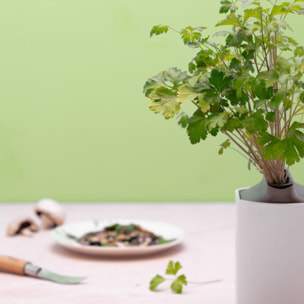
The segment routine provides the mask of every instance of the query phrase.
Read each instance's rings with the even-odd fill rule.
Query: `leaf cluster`
[[[182,274],[182,275],[177,276],[177,274],[182,267],[180,263],[181,262],[177,262],[169,261],[166,271],[166,274],[174,277],[174,278],[170,286],[172,291],[177,294],[181,294],[183,289],[183,286],[187,285],[187,281],[186,276]],[[168,280],[164,277],[160,275],[156,275],[150,282],[150,288],[148,288],[152,291],[155,291],[158,286],[162,283]]]
[[[224,27],[226,30],[218,31],[213,35],[222,38],[221,43],[212,42],[209,36],[204,35],[205,26],[196,27],[188,26],[178,31],[184,44],[198,50],[195,56],[189,63],[187,72],[176,68],[170,68],[147,80],[144,87],[144,93],[150,100],[149,108],[155,113],[161,113],[166,120],[177,116],[182,127],[186,129],[190,142],[195,144],[205,140],[210,136],[216,136],[221,133],[227,136],[227,140],[220,146],[219,154],[223,154],[224,150],[233,144],[247,159],[249,163],[255,165],[271,184],[280,184],[285,182],[285,168],[294,164],[304,157],[304,125],[302,121],[304,110],[304,84],[302,80],[304,72],[304,50],[289,33],[291,28],[286,20],[289,15],[295,14],[304,15],[304,1],[300,0],[280,2],[272,1],[221,0],[219,12],[226,17],[218,22],[215,27]],[[167,33],[171,27],[159,25],[152,28],[151,35]],[[193,104],[195,110],[191,113],[181,113],[182,106],[187,103]]]

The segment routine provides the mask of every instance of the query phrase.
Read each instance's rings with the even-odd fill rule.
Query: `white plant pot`
[[[236,264],[237,268],[236,276],[237,304],[304,304],[304,203],[293,203],[289,204],[279,203],[267,203],[246,201],[241,199],[239,194],[241,189],[236,189],[237,216],[236,247]]]

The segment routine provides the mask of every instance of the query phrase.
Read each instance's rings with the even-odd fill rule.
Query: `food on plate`
[[[168,240],[149,231],[136,224],[122,225],[117,223],[110,226],[105,227],[101,230],[87,233],[83,236],[79,238],[76,238],[70,235],[68,236],[74,239],[78,242],[83,245],[93,246],[114,247],[129,247],[133,246],[142,247],[148,246],[168,243],[174,241],[174,239]]]

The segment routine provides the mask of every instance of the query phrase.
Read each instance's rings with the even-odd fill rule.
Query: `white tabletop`
[[[21,258],[58,273],[79,276],[84,275],[89,277],[83,283],[75,285],[62,285],[47,281],[0,272],[0,303],[19,304],[70,304],[153,304],[171,303],[178,304],[234,304],[234,264],[234,243],[235,209],[234,204],[228,203],[106,203],[83,204],[63,204],[67,214],[66,223],[85,220],[109,218],[156,220],[176,225],[184,229],[186,233],[186,237],[182,245],[164,252],[142,257],[131,258],[91,256],[72,252],[57,245],[49,236],[49,231],[40,231],[31,238],[20,236],[6,237],[6,227],[9,221],[19,216],[28,215],[34,215],[33,204],[0,204],[0,238],[1,254]],[[166,283],[156,292],[149,291],[149,281],[154,275],[159,274],[163,275],[169,260],[180,261],[183,267],[180,272],[185,274],[189,281],[199,282],[219,279],[223,282],[206,285],[190,284],[184,288],[183,295],[173,294]]]

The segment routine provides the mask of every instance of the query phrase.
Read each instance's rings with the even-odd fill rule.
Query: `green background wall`
[[[148,100],[142,95],[142,87],[147,78],[166,68],[176,66],[185,69],[189,60],[195,55],[195,51],[184,46],[176,34],[149,39],[150,28],[156,24],[169,24],[178,29],[188,25],[205,25],[211,28],[222,16],[218,15],[219,1],[195,0],[110,0],[7,0],[0,2],[0,84],[0,202],[35,201],[43,197],[49,197],[63,201],[233,201],[235,188],[254,184],[262,178],[256,171],[247,171],[247,163],[232,151],[227,151],[224,156],[217,156],[218,146],[224,138],[216,138],[202,144],[191,146],[184,131],[177,126],[176,120],[166,121],[148,110]],[[296,36],[302,44],[301,30],[304,20],[296,16],[291,22],[296,26]],[[297,181],[304,181],[303,165],[296,165],[292,172]]]

